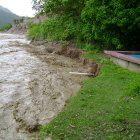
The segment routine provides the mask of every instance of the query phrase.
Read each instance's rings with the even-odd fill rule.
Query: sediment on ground
[[[35,45],[26,43],[28,42],[23,35],[7,34],[0,34],[1,39],[0,46],[1,51],[0,55],[1,69],[1,79],[0,84],[1,88],[0,109],[1,114],[0,117],[0,138],[3,140],[13,139],[17,140],[22,139],[29,140],[28,136],[29,132],[35,131],[38,127],[46,124],[50,122],[57,114],[63,110],[69,98],[76,95],[78,91],[82,88],[84,80],[88,78],[87,76],[75,75],[71,75],[69,72],[77,71],[80,64],[78,59],[74,59],[53,53],[49,53],[46,47],[50,47],[54,48],[52,44],[48,43],[44,45],[38,44]]]
[[[1,136],[0,138],[4,140],[13,139],[17,140],[23,138],[27,140],[29,139],[29,132],[35,132],[39,127],[49,123],[52,120],[63,110],[68,103],[68,99],[73,96],[77,95],[78,91],[83,87],[83,81],[89,78],[88,76],[80,75],[74,75],[69,72],[89,73],[93,73],[93,77],[97,76],[102,65],[93,62],[87,59],[83,59],[80,57],[83,52],[75,48],[69,47],[65,50],[59,43],[53,42],[49,42],[46,40],[32,41],[29,45],[29,41],[25,40],[25,35],[21,35],[9,34],[1,34],[1,52],[0,56],[1,66],[1,92],[1,104],[0,111],[2,115],[0,117],[0,130]]]

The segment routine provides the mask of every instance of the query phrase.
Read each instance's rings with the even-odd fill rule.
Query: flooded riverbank
[[[75,95],[80,90],[82,81],[88,77],[77,75],[70,75],[69,72],[78,70],[77,60],[70,59],[60,55],[47,53],[46,47],[42,45],[36,46],[31,45],[29,41],[25,39],[25,35],[0,34],[0,140],[17,140],[21,139],[26,140],[30,139],[28,132],[31,132],[37,129],[39,125],[44,125],[49,122],[64,108],[66,100],[70,97]]]

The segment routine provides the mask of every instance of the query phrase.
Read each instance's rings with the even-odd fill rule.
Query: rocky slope
[[[37,16],[33,18],[26,19],[21,23],[17,24],[13,24],[12,28],[7,32],[10,33],[14,33],[23,34],[27,34],[28,30],[29,30],[29,26],[32,24],[34,24],[45,21],[46,20],[46,16],[41,16],[37,17]]]

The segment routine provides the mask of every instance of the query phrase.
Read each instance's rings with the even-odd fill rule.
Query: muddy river
[[[73,59],[67,58],[63,56],[52,53],[48,53],[46,50],[47,47],[51,47],[51,44],[39,45],[33,45],[26,39],[24,35],[4,34],[0,32],[0,140],[30,140],[31,136],[29,132],[35,131],[39,126],[44,125],[50,122],[59,112],[63,110],[67,99],[75,95],[80,89],[82,85],[82,81],[88,77],[77,75],[72,75],[68,73],[70,72],[77,71],[79,66],[78,61]]]

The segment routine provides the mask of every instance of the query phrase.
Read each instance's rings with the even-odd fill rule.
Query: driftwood
[[[83,75],[94,76],[94,74],[87,73],[75,72],[69,72],[70,74],[79,75]]]
[[[91,60],[81,57],[79,57],[83,54],[86,54],[86,52],[84,52],[79,49],[71,47],[62,47],[60,52],[59,53],[60,55],[64,55],[71,58],[78,58],[80,60],[81,64],[78,70],[78,72],[70,72],[70,74],[81,75],[93,76],[95,77],[99,75],[100,70],[102,66],[102,64],[94,62]]]

